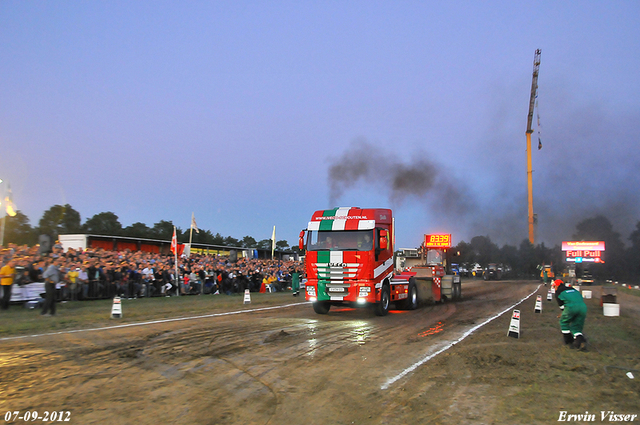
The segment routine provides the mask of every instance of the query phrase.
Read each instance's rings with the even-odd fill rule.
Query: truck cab
[[[371,304],[376,305],[376,314],[385,315],[393,299],[390,288],[390,279],[393,273],[393,245],[392,241],[393,225],[392,213],[390,209],[365,209],[354,207],[343,207],[333,209],[315,211],[306,229],[301,232],[299,244],[301,249],[305,249],[305,268],[307,276],[305,296],[307,300],[312,302],[314,310],[320,314],[326,314],[332,305],[348,303]]]
[[[392,303],[398,308],[413,310],[422,302],[432,301],[437,302],[447,297],[460,298],[461,294],[459,274],[454,274],[451,268],[453,252],[451,248],[451,235],[426,235],[431,239],[425,240],[420,256],[405,256],[394,259],[394,224],[391,209],[366,209],[354,207],[343,207],[327,210],[319,210],[314,213],[306,229],[300,232],[299,248],[305,251],[305,268],[307,276],[305,298],[312,303],[314,311],[319,314],[327,314],[332,306],[343,304],[373,306],[376,314],[382,316],[387,314]]]

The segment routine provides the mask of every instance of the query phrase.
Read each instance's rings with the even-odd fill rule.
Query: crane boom
[[[533,245],[535,241],[535,230],[534,232],[535,217],[533,211],[532,177],[531,141],[532,125],[532,120],[534,111],[536,95],[538,86],[538,78],[540,62],[541,50],[537,49],[534,56],[534,64],[531,91],[526,134],[527,147],[526,145],[527,159],[528,201],[528,222],[529,242]]]
[[[538,86],[537,82],[538,78],[540,62],[541,50],[537,49],[534,56],[534,63],[532,80],[530,100],[528,115],[527,124],[527,133],[532,133],[532,122],[535,104],[536,95]]]

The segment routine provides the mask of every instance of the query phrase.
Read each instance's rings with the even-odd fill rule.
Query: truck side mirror
[[[302,230],[299,235],[299,248],[301,251],[304,250],[304,238],[305,232],[306,231]]]
[[[385,250],[388,248],[387,231],[385,230],[381,230],[380,233],[380,239],[379,243],[380,249]]]

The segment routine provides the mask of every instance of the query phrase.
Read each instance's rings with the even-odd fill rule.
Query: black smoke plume
[[[425,153],[417,153],[403,159],[370,143],[364,139],[355,139],[340,157],[331,159],[329,167],[330,205],[334,205],[344,192],[361,184],[387,192],[391,204],[399,205],[410,199],[426,202],[438,211],[457,216],[466,214],[470,207],[468,189],[449,172],[440,166]]]

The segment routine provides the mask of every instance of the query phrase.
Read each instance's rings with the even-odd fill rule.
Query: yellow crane
[[[535,241],[535,234],[534,229],[535,219],[533,211],[532,169],[531,146],[532,122],[538,85],[537,81],[539,72],[541,49],[536,49],[534,57],[534,61],[532,81],[530,100],[528,115],[526,135],[527,168],[528,186],[528,222],[529,242],[533,245]]]

